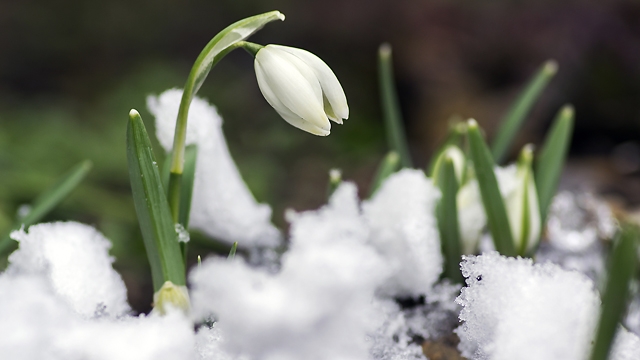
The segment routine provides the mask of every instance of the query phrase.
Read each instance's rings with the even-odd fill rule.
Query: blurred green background
[[[589,187],[616,197],[630,207],[640,202],[640,185],[636,178],[640,169],[640,2],[616,0],[605,1],[407,0],[217,1],[125,0],[106,1],[66,0],[3,0],[0,9],[0,230],[10,227],[19,206],[30,201],[76,163],[89,158],[95,165],[87,180],[45,220],[74,220],[94,225],[112,240],[115,265],[127,283],[131,305],[138,311],[148,310],[151,299],[151,281],[130,195],[124,140],[128,110],[138,108],[152,133],[152,119],[145,107],[145,96],[183,85],[194,59],[210,38],[227,25],[246,16],[277,9],[287,16],[286,22],[270,24],[250,40],[263,44],[278,43],[311,50],[331,66],[345,88],[352,114],[343,126],[334,126],[328,138],[313,137],[286,124],[261,96],[254,76],[252,59],[242,51],[233,52],[214,69],[198,94],[216,105],[225,121],[224,130],[233,156],[257,200],[273,205],[275,223],[284,229],[283,209],[310,210],[325,202],[328,169],[341,167],[345,179],[355,181],[365,195],[377,164],[387,149],[379,105],[376,75],[376,54],[379,44],[386,41],[393,46],[397,85],[414,163],[423,165],[444,137],[451,116],[475,117],[491,137],[496,123],[527,80],[546,59],[557,59],[561,69],[531,114],[513,149],[514,153],[526,142],[539,143],[557,109],[567,102],[576,106],[576,129],[567,173],[563,181],[564,187]],[[191,254],[207,254],[207,248],[194,246]]]

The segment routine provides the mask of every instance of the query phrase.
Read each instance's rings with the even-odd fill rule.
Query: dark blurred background
[[[134,309],[145,311],[151,300],[150,275],[137,225],[128,181],[124,137],[128,110],[138,108],[152,133],[152,120],[145,106],[145,96],[183,85],[194,59],[214,34],[238,19],[277,8],[287,16],[286,22],[269,24],[250,40],[263,44],[278,43],[311,50],[332,67],[346,91],[352,116],[326,138],[315,137],[285,124],[261,96],[254,76],[252,59],[241,51],[232,53],[214,69],[198,94],[216,105],[225,121],[224,130],[232,153],[256,199],[273,205],[275,223],[284,228],[283,209],[313,209],[325,202],[328,169],[341,167],[345,178],[356,182],[365,195],[377,165],[387,148],[379,104],[376,74],[376,51],[385,40],[393,46],[397,85],[414,162],[422,167],[444,137],[451,116],[476,117],[491,138],[497,122],[536,69],[547,59],[556,59],[560,70],[532,111],[513,148],[512,157],[525,142],[539,143],[557,110],[567,102],[576,107],[576,128],[563,187],[592,188],[632,207],[640,202],[640,186],[637,180],[640,166],[640,2],[628,1],[405,0],[222,1],[128,0],[95,1],[77,0],[1,0],[0,7],[0,230],[9,228],[20,205],[28,202],[75,164],[88,157],[95,165],[87,180],[45,220],[75,220],[94,225],[114,242],[115,267],[123,274]],[[192,253],[206,255],[207,247],[195,246]]]

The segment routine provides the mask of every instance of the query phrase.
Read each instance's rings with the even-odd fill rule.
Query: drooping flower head
[[[347,119],[349,115],[349,110],[344,92],[337,78],[330,68],[317,56],[305,50],[279,45],[268,45],[259,49],[255,55],[254,66],[259,87],[267,102],[291,125],[316,135],[324,136],[329,135],[331,126],[329,120],[342,124],[343,119]]]

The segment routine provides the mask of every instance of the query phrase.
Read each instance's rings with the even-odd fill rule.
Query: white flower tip
[[[329,176],[331,184],[332,183],[337,183],[341,181],[342,177],[342,172],[340,169],[334,168],[329,171]]]
[[[181,310],[185,313],[189,312],[190,304],[189,295],[186,286],[178,286],[167,280],[163,285],[154,295],[154,310],[158,311],[160,314],[164,315],[172,308]]]
[[[140,115],[138,111],[134,109],[131,109],[129,113],[129,116],[130,118],[139,117]]]
[[[282,13],[278,11],[276,11],[276,15],[278,18],[279,19],[282,21],[286,20],[285,19],[285,15]]]
[[[470,128],[477,128],[478,126],[477,121],[475,119],[471,118],[467,120],[467,126]]]

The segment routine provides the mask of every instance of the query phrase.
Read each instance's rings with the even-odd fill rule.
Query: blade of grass
[[[502,163],[517,132],[520,128],[524,120],[546,86],[556,73],[558,66],[556,62],[552,60],[547,60],[530,81],[513,104],[501,121],[501,124],[492,145],[492,154],[496,163]]]
[[[165,191],[162,185],[159,172],[147,133],[139,113],[131,109],[127,130],[127,153],[129,172],[135,208],[152,272],[154,291],[160,290],[166,280],[176,285],[186,285],[185,266],[177,238],[175,227],[170,212]]]
[[[393,71],[391,46],[386,43],[380,46],[378,57],[378,70],[380,89],[382,107],[388,141],[390,148],[397,153],[400,158],[402,167],[407,168],[411,168],[412,164],[401,114],[400,112]]]
[[[35,199],[29,212],[25,215],[18,219],[16,223],[8,233],[3,236],[0,242],[0,254],[12,244],[10,237],[11,231],[19,229],[23,226],[26,227],[38,222],[67,197],[81,182],[86,176],[92,167],[91,161],[85,160],[74,167],[54,184]]]
[[[516,252],[505,206],[494,171],[495,164],[488,148],[480,132],[477,122],[474,120],[469,120],[467,127],[467,131],[470,150],[470,154],[473,164],[489,226],[490,231],[497,251],[506,256],[515,256]]]
[[[639,229],[632,225],[623,225],[623,226],[612,252],[608,259],[608,276],[602,298],[602,306],[594,344],[590,359],[593,360],[606,360],[611,349],[612,345],[619,322],[626,310],[627,301],[629,289],[629,283],[633,276],[637,265],[637,246],[640,233]]]
[[[390,151],[383,159],[379,166],[371,186],[369,197],[372,197],[386,179],[392,174],[398,170],[400,164],[400,160],[398,154],[394,151]]]
[[[551,129],[548,133],[535,165],[535,176],[541,215],[541,221],[544,226],[548,209],[555,194],[566,158],[572,135],[574,120],[574,111],[571,105],[566,105],[558,112]]]
[[[458,219],[457,203],[456,199],[458,190],[458,184],[455,172],[453,160],[446,155],[438,172],[438,178],[434,179],[441,192],[441,198],[438,204],[436,212],[441,242],[442,251],[445,259],[444,272],[444,276],[452,281],[452,282],[462,284],[464,280],[459,265],[462,254],[462,249]]]

